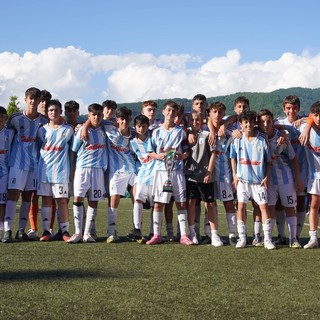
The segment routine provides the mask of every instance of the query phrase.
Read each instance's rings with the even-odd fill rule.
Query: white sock
[[[261,223],[262,225],[261,221],[254,221],[254,237],[256,237],[260,236],[260,233]]]
[[[21,204],[20,210],[19,225],[19,229],[25,229],[29,218],[29,214],[30,208],[31,203],[29,202],[22,201]]]
[[[85,225],[84,234],[90,234],[90,230],[91,231],[95,221],[95,219],[97,212],[97,208],[93,208],[89,206],[88,205],[86,217],[86,221]]]
[[[274,223],[273,219],[270,218],[266,220],[264,224],[262,224],[264,236],[264,240],[267,241],[272,240],[272,234]]]
[[[82,234],[83,222],[83,214],[84,210],[83,205],[80,206],[74,205],[73,206],[74,223],[75,229],[75,234]]]
[[[297,226],[296,235],[300,238],[301,233],[304,225],[305,221],[306,212],[304,211],[302,212],[298,212],[296,213],[297,219]]]
[[[50,226],[51,220],[52,211],[51,207],[42,207],[41,210],[42,220],[42,224],[43,230],[47,230],[48,231],[50,230]]]
[[[241,220],[238,220],[237,222],[237,226],[239,237],[240,238],[246,238],[247,228],[245,222]]]
[[[289,240],[294,240],[296,239],[297,231],[297,217],[295,216],[290,216],[292,217],[287,217],[286,219],[289,232]]]
[[[136,229],[140,229],[141,231],[142,218],[143,204],[136,202],[134,203],[133,214],[133,220],[134,228]]]
[[[309,232],[310,240],[317,240],[317,230],[312,231],[310,230]]]
[[[231,234],[233,234],[234,237],[236,230],[236,217],[235,213],[226,213],[227,222],[230,235]]]
[[[154,211],[153,214],[154,227],[153,228],[154,232],[154,236],[158,236],[161,235],[162,216],[162,212],[160,212]]]
[[[285,226],[286,218],[284,210],[275,210],[276,224],[277,224],[278,234],[283,237],[285,237]]]
[[[180,227],[181,236],[188,235],[189,233],[189,231],[187,219],[187,210],[179,210],[177,211],[178,217],[178,219]],[[196,225],[195,228],[195,230],[197,233],[196,229]]]
[[[196,236],[195,227],[195,225],[189,225],[190,237],[191,241],[192,239],[192,238]]]
[[[113,208],[109,207],[108,210],[108,236],[115,235],[116,235],[116,225],[117,213],[118,209],[117,208]]]
[[[16,211],[17,201],[9,200],[7,200],[5,214],[4,226],[4,230],[7,231],[12,230],[12,229],[14,218]]]
[[[69,222],[60,222],[60,226],[62,233],[70,231],[69,230]]]

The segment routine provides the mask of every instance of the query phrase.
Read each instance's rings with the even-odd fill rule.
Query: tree
[[[21,111],[19,107],[18,108],[18,104],[21,102],[17,101],[18,99],[18,97],[17,96],[10,96],[10,101],[7,108],[7,114],[9,118],[13,113],[19,112]]]

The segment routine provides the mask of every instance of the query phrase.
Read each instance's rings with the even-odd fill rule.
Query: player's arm
[[[212,122],[210,117],[209,116],[207,123],[210,133],[209,136],[208,141],[210,145],[214,145],[216,140],[216,136],[218,132],[217,128],[214,126]]]
[[[86,140],[86,142],[89,138],[88,134],[88,130],[90,126],[90,122],[89,119],[83,124],[83,128],[81,132],[81,136],[80,136],[82,140]]]
[[[300,140],[301,145],[306,145],[308,143],[310,135],[311,128],[314,124],[314,122],[312,118],[311,113],[307,119],[306,124],[304,129],[301,133],[299,137],[299,142]]]
[[[234,188],[236,189],[238,184],[239,178],[238,180],[237,173],[237,162],[236,158],[231,158],[231,164],[233,180]]]
[[[304,190],[304,186],[300,176],[299,167],[299,165],[298,160],[296,154],[295,156],[291,161],[292,168],[294,176],[296,189],[299,192],[303,192]]]
[[[214,150],[211,152],[211,156],[210,158],[208,167],[207,172],[204,178],[204,183],[211,183],[213,180],[213,175],[214,165],[216,157],[216,154]]]
[[[264,178],[261,182],[260,186],[263,186],[264,185],[267,190],[268,188],[269,183],[269,179],[271,172],[271,162],[266,162],[266,174]]]

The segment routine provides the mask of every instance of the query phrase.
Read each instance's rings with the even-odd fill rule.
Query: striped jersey
[[[217,182],[224,182],[231,183],[232,181],[232,171],[230,157],[230,144],[233,139],[231,137],[223,136],[219,136],[221,137],[217,137],[216,142],[215,151],[216,157],[214,169],[214,180]]]
[[[14,129],[15,133],[12,149],[9,162],[9,166],[24,170],[33,172],[38,170],[37,169],[39,153],[39,149],[36,141],[37,135],[38,130],[41,125],[47,123],[48,119],[44,115],[38,114],[37,118],[33,119],[28,118],[25,114],[25,112],[20,112],[12,115],[9,119],[6,126],[10,129]]]
[[[280,133],[277,129],[275,134],[272,138],[268,138],[271,155],[271,183],[274,185],[280,185],[278,186],[294,183],[291,162],[295,156],[295,153],[290,141],[286,144],[278,145],[277,141],[280,137]]]
[[[90,127],[88,129],[88,139],[87,141],[80,139],[83,128],[82,126],[77,132],[73,139],[72,150],[77,153],[76,168],[101,168],[106,170],[108,165],[107,146],[107,137],[102,127],[96,128],[95,129]]]
[[[266,175],[266,163],[271,161],[270,153],[268,147],[268,143],[264,136],[258,131],[256,137],[250,142],[243,133],[242,137],[240,139],[236,138],[231,145],[230,154],[230,158],[236,159],[237,163],[237,177],[241,180],[253,184],[260,184]]]
[[[148,149],[149,152],[155,152],[158,154],[165,152],[170,149],[175,149],[177,152],[182,153],[188,150],[188,143],[186,134],[182,127],[178,126],[175,126],[169,130],[166,130],[161,124],[161,126],[153,130]],[[155,163],[155,170],[166,171],[165,165],[165,161],[157,160],[156,158]],[[179,160],[176,160],[173,170],[180,171],[184,169],[183,161]]]
[[[69,183],[70,171],[70,164],[69,151],[72,144],[74,133],[72,126],[64,123],[57,128],[51,128],[48,123],[38,129],[38,137],[41,143],[40,155],[38,169],[38,181],[45,183]]]
[[[10,129],[8,129],[4,127],[0,132],[0,177],[1,177],[8,174],[9,170],[9,160],[11,149],[12,142],[14,137],[14,131]]]
[[[135,153],[140,164],[138,167],[138,171],[137,178],[136,182],[141,185],[146,185],[148,186],[152,184],[154,171],[155,161],[155,160],[150,157],[148,150],[149,141],[151,138],[151,133],[149,130],[147,133],[147,138],[143,141],[137,139],[136,137],[131,140],[130,141],[131,147],[134,152]]]

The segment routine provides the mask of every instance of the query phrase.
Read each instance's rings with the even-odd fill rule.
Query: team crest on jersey
[[[257,150],[258,152],[262,152],[262,148],[260,147],[258,147]]]
[[[13,178],[11,181],[12,184],[16,184],[16,178]]]
[[[200,138],[199,140],[199,144],[204,144],[204,138]]]

